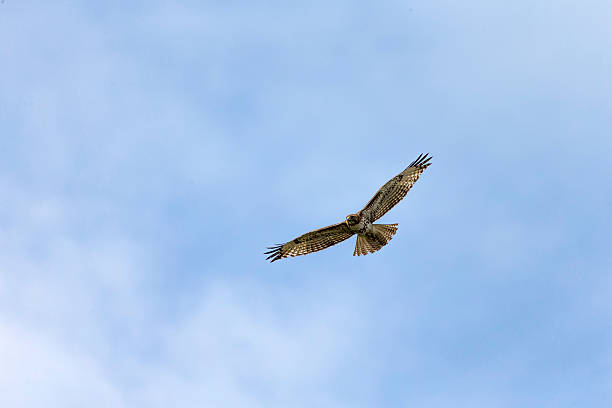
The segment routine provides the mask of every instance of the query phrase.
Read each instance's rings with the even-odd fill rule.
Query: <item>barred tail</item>
[[[373,224],[373,232],[370,234],[360,234],[358,235],[354,252],[354,256],[366,255],[377,251],[387,244],[391,240],[393,235],[396,233],[398,224]]]

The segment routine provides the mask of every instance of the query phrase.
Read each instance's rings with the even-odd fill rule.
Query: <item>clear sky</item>
[[[0,407],[611,407],[612,401],[612,8],[610,1],[203,1],[49,1],[3,0],[0,9]],[[433,163],[405,199],[380,221],[400,224],[392,242],[374,255],[353,258],[354,239],[313,255],[266,263],[265,247],[341,220],[364,205],[375,191],[424,151],[434,155]]]

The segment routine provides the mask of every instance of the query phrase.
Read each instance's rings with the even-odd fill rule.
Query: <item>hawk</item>
[[[379,250],[389,242],[397,230],[397,224],[373,224],[400,201],[402,200],[421,174],[430,164],[431,156],[421,154],[403,171],[383,185],[370,200],[360,212],[346,216],[345,221],[309,232],[284,244],[268,247],[269,251],[265,252],[269,259],[273,262],[283,258],[304,255],[322,250],[339,243],[357,234],[357,239],[353,256],[365,255]]]

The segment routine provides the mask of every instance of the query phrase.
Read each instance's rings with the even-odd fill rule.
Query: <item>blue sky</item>
[[[612,7],[608,1],[437,1],[185,2],[7,1],[0,4],[0,385],[0,406],[15,407],[405,407],[609,407],[612,402],[612,163]],[[398,235],[382,250],[366,257],[352,257],[354,239],[317,254],[267,264],[262,253],[265,247],[336,222],[363,206],[380,185],[399,172],[421,152],[431,152],[434,162],[404,200],[381,220],[399,224]]]

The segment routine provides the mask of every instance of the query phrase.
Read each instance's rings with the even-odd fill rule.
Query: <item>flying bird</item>
[[[362,210],[355,214],[349,214],[343,222],[309,232],[284,244],[268,247],[269,251],[265,252],[269,259],[273,262],[283,258],[304,255],[322,250],[346,240],[357,233],[357,239],[353,256],[366,255],[377,251],[388,243],[397,230],[397,224],[374,224],[373,222],[379,219],[405,197],[407,193],[416,182],[421,174],[430,164],[431,156],[421,154],[404,170],[381,187],[365,206]]]

